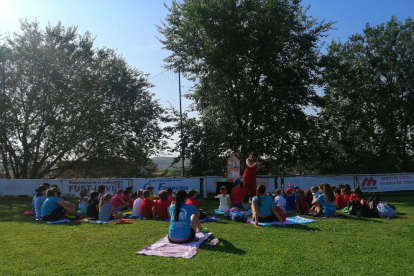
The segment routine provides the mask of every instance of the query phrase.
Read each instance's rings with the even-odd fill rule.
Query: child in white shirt
[[[284,213],[285,214],[286,214],[285,201],[285,199],[281,193],[281,190],[279,189],[278,188],[275,192],[276,195],[275,200],[275,205],[279,207]]]
[[[217,196],[214,197],[217,198],[220,200],[220,204],[218,210],[222,212],[227,208],[231,208],[232,204],[231,199],[229,195],[228,193],[227,195],[227,187],[223,186],[220,189],[221,194]]]

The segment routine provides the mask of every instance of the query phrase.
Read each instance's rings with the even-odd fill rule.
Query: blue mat
[[[217,218],[213,216],[214,217],[206,217],[206,218],[201,220],[200,218],[200,222],[202,223],[207,222],[213,222],[221,219],[219,218]]]
[[[223,212],[218,210],[219,209],[215,209],[214,212],[214,214],[223,215],[224,215],[224,210]],[[242,211],[246,214],[252,214],[252,210],[246,210],[248,211]]]
[[[70,220],[66,219],[60,219],[62,220],[54,221],[45,221],[45,223],[52,224],[64,223],[71,222]]]
[[[298,216],[294,216],[296,217],[292,217],[286,218],[286,220],[284,223],[284,225],[303,224],[306,224],[311,223],[316,221],[312,219],[309,219]],[[281,225],[281,223],[279,222],[268,222],[266,223],[258,223],[258,225],[263,226]],[[249,219],[246,221],[249,223],[255,223],[253,220]]]

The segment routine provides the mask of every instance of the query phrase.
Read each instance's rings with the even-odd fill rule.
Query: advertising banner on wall
[[[62,190],[62,185],[60,180],[37,179],[0,179],[0,195],[34,195],[36,190],[39,186],[41,184],[46,182],[52,185],[56,184]]]
[[[98,186],[102,185],[105,186],[105,193],[114,194],[117,189],[125,189],[127,186],[132,185],[132,180],[124,179],[72,179],[70,180],[62,180],[62,186],[61,190],[62,194],[67,195],[71,195],[78,196],[82,189],[86,189],[89,191],[98,191]]]
[[[134,190],[142,189],[146,189],[148,186],[152,186],[154,189],[153,194],[156,195],[159,191],[164,190],[167,188],[172,188],[173,192],[176,192],[180,190],[184,190],[187,191],[191,189],[194,189],[200,192],[200,178],[150,178],[146,179],[133,179],[133,184]]]
[[[362,176],[358,176],[358,182],[359,186],[363,192],[378,192],[395,191],[414,190],[414,174],[405,174],[403,175],[383,175],[379,176],[375,175]]]
[[[226,178],[218,177],[206,177],[206,182],[205,189],[206,189],[208,193],[215,193],[216,191],[217,183],[220,182],[226,182]],[[266,192],[274,193],[275,189],[275,179],[273,178],[257,178],[256,183],[258,184],[256,185],[264,184],[266,188]],[[243,181],[242,177],[240,181]]]
[[[354,177],[352,176],[298,176],[296,177],[284,177],[284,181],[285,189],[289,188],[288,187],[288,183],[290,182],[292,186],[299,186],[299,188],[303,190],[307,190],[311,188],[313,186],[318,186],[318,188],[321,183],[328,183],[328,184],[337,186],[340,184],[349,184],[353,189],[354,185]],[[280,189],[281,187],[280,182],[278,182],[278,188]]]

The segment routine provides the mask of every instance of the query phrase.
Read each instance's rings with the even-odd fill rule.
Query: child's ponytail
[[[173,212],[174,221],[177,222],[179,221],[179,217],[181,208],[182,203],[183,204],[187,197],[187,193],[183,190],[181,190],[176,193],[176,197],[175,204]]]
[[[262,195],[265,193],[266,189],[264,185],[262,184],[261,184],[257,187],[256,192],[256,194],[259,207],[261,205],[260,200]]]
[[[99,204],[99,208],[101,208],[108,199],[112,198],[113,197],[109,194],[106,194],[102,197],[101,198]]]

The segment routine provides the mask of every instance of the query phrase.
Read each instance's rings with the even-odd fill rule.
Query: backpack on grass
[[[381,201],[382,202],[379,202],[377,206],[378,214],[381,218],[391,218],[396,216],[397,214],[395,210],[388,204]]]
[[[374,212],[365,204],[361,204],[359,201],[355,200],[348,202],[348,213],[349,215],[353,215],[359,217],[371,217],[375,216]]]
[[[368,206],[377,217],[378,215],[378,211],[377,207],[378,205],[381,201],[381,199],[377,196],[373,194],[369,199],[368,202]]]

